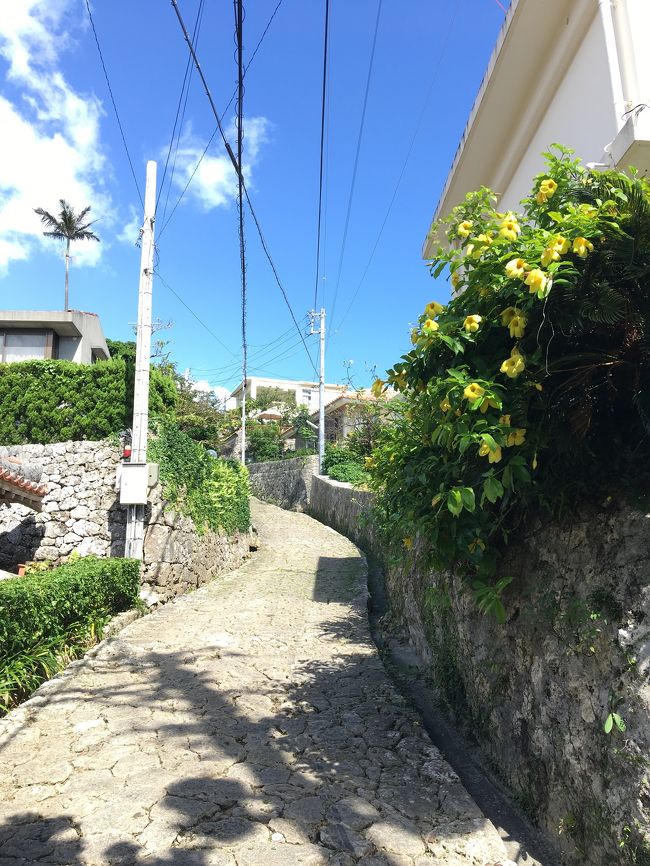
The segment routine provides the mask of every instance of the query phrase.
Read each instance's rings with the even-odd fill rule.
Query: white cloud
[[[142,225],[142,216],[139,215],[135,207],[131,205],[129,208],[129,219],[117,236],[117,240],[123,242],[132,246],[136,244],[140,236],[140,232]]]
[[[61,254],[61,244],[44,238],[40,221],[33,209],[40,206],[56,215],[60,209],[59,199],[64,198],[78,211],[90,203],[92,207],[91,217],[101,219],[95,230],[102,237],[102,226],[110,226],[112,205],[101,179],[106,170],[106,160],[100,145],[101,103],[92,95],[80,95],[70,86],[58,66],[60,52],[70,45],[68,33],[76,18],[73,0],[22,0],[4,4],[0,22],[0,56],[8,65],[6,80],[20,95],[10,99],[8,86],[0,99],[0,273],[5,272],[11,261],[28,258],[31,251],[41,245]],[[95,265],[102,255],[102,244],[81,241],[72,247],[75,264]]]
[[[195,391],[206,393],[214,393],[217,397],[222,405],[225,405],[226,401],[230,394],[230,390],[222,386],[213,386],[206,380],[199,380],[192,383]]]
[[[236,175],[230,159],[221,145],[217,154],[208,153],[203,158],[187,191],[186,196],[194,200],[206,211],[229,203],[236,197],[237,191]],[[252,181],[252,170],[257,162],[261,147],[268,139],[270,124],[265,117],[253,117],[244,119],[244,177],[248,186]],[[182,137],[177,156],[174,183],[180,191],[184,189],[192,174],[203,152],[205,145],[194,136],[190,129]],[[236,139],[236,130],[233,121],[225,131],[227,140],[233,145]]]

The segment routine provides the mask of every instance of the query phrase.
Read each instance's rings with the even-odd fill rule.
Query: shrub
[[[246,453],[251,462],[261,462],[281,459],[280,426],[274,422],[264,423],[250,421],[247,427],[247,442]]]
[[[215,531],[222,529],[230,533],[236,530],[246,530],[250,524],[248,474],[246,468],[233,461],[209,457],[203,446],[195,442],[172,422],[162,421],[157,426],[157,435],[149,443],[149,459],[159,463],[161,480],[166,498],[178,510],[192,518],[199,533],[207,528]]]
[[[435,277],[447,270],[459,294],[446,305],[428,303],[412,335],[413,348],[374,387],[376,392],[390,383],[401,392],[396,423],[382,431],[371,461],[384,527],[410,546],[415,531],[426,533],[435,568],[453,569],[473,580],[481,599],[495,600],[485,580],[501,591],[507,578],[498,579],[498,552],[530,513],[545,508],[559,515],[580,500],[621,490],[633,479],[646,478],[650,454],[650,305],[646,283],[650,264],[650,198],[648,181],[612,171],[600,173],[586,170],[560,147],[547,155],[548,171],[538,176],[521,215],[497,213],[489,189],[472,193],[437,230],[445,231],[451,244],[439,247],[431,268]]]
[[[99,634],[101,627],[111,616],[137,604],[140,585],[140,562],[133,560],[86,557],[52,570],[0,582],[0,710],[4,710],[58,670],[66,659],[74,657],[79,649],[85,649],[91,637]]]
[[[329,470],[328,474],[331,479],[343,482],[348,482],[357,486],[368,483],[370,476],[359,463],[350,461],[338,463]]]
[[[133,393],[131,370],[123,358],[84,365],[59,360],[27,361],[0,365],[0,440],[3,444],[48,443],[81,439],[99,440],[131,426]],[[154,415],[168,411],[174,406],[175,394],[173,383],[157,371],[152,371],[150,395],[150,412]]]

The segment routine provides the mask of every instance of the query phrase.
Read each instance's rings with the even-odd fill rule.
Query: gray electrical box
[[[147,495],[149,483],[149,466],[145,463],[124,463],[121,467],[120,490],[120,504],[125,505],[146,505],[148,499]]]

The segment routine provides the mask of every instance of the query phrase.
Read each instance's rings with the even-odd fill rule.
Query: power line
[[[314,297],[314,310],[318,306],[317,301],[319,277],[321,230],[322,208],[323,180],[324,147],[326,109],[326,98],[328,70],[328,43],[329,21],[329,0],[326,0],[325,5],[324,43],[323,60],[322,93],[321,118],[320,151],[319,190],[317,236],[316,267]]]
[[[330,320],[333,321],[337,297],[339,289],[350,217],[355,186],[360,152],[364,126],[370,85],[373,67],[381,11],[383,0],[379,0],[378,5],[366,84],[361,118],[349,197],[347,207],[344,231],[339,261],[335,291],[332,306]]]
[[[180,194],[169,215],[158,235],[159,240],[185,195],[210,147],[219,130],[218,125],[210,137],[193,170],[185,186]],[[279,0],[264,29],[252,54],[250,59],[244,68],[244,79],[283,1]],[[237,94],[237,86],[236,86],[227,105],[220,115],[222,120],[235,99]]]
[[[105,64],[98,36],[89,4],[89,0],[85,0],[85,4],[90,22],[92,28],[104,75],[117,121],[129,165],[142,207],[144,210],[144,203],[140,188],[128,147],[114,96]]]
[[[180,302],[204,329],[230,354],[235,356],[235,354],[205,323],[173,288],[168,283],[161,274],[156,266],[154,272],[163,284]]]
[[[271,267],[277,284],[281,292],[297,331],[299,333],[309,360],[317,376],[318,372],[297,321],[283,286],[263,235],[260,224],[254,209],[238,162],[227,139],[210,90],[197,57],[196,52],[186,28],[176,0],[170,0],[173,6],[198,73],[200,77],[211,108],[216,120],[226,151],[241,182],[242,188],[258,233],[263,249]]]
[[[188,100],[193,67],[190,59],[188,56],[181,88],[179,96],[171,135],[160,186],[160,197],[161,197],[174,144],[176,139],[176,145],[170,178],[167,190],[162,220],[164,222],[176,161],[184,117]],[[193,32],[193,39],[197,44],[201,25],[204,6],[204,0],[200,0]],[[178,126],[178,136],[175,135]]]
[[[412,137],[384,217],[363,272],[346,310],[337,325],[337,329],[340,329],[351,309],[368,272],[394,204],[418,135],[427,110],[430,98],[444,59],[446,55],[452,30],[455,23],[459,7],[459,0],[455,1],[447,30],[443,39],[442,49],[437,55],[437,61]]]

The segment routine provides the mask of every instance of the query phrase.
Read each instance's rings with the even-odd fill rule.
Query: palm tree
[[[86,218],[91,209],[90,205],[86,207],[79,213],[75,214],[73,207],[64,200],[59,199],[61,210],[57,217],[41,208],[34,209],[41,219],[42,223],[51,230],[43,231],[43,235],[67,241],[65,257],[66,262],[65,281],[65,311],[69,308],[68,299],[70,250],[71,241],[82,240],[94,240],[99,242],[100,238],[89,229],[94,222],[87,222]]]

